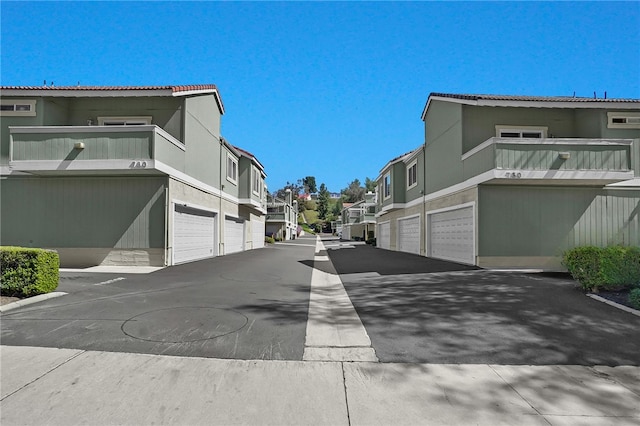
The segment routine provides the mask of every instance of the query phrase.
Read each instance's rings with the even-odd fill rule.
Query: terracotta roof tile
[[[474,101],[483,100],[512,101],[532,101],[563,102],[640,102],[640,99],[622,98],[607,98],[564,96],[537,96],[515,95],[499,95],[477,94],[457,94],[432,92],[428,97],[440,97],[457,99]]]

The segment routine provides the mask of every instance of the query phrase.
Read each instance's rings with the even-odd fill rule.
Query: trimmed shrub
[[[636,309],[640,310],[640,288],[632,288],[629,294],[629,300],[632,306]]]
[[[634,247],[613,246],[604,248],[588,246],[575,248],[567,251],[563,254],[562,264],[567,268],[575,280],[579,282],[584,290],[596,292],[602,289],[628,288],[640,284],[640,248]]]
[[[273,244],[275,243],[275,239],[273,237],[267,236],[265,238],[265,242],[269,244]]]
[[[57,288],[59,280],[59,257],[58,252],[34,248],[8,247],[0,247],[0,261],[1,273],[0,290],[2,295],[22,297],[28,297],[53,291]]]

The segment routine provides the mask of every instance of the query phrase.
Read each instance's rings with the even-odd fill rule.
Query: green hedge
[[[632,306],[636,309],[640,310],[640,288],[632,288],[629,295],[629,300]]]
[[[579,282],[584,290],[596,292],[601,289],[610,289],[627,288],[640,285],[640,247],[629,247],[615,246],[603,248],[599,247],[588,246],[575,248],[567,251],[563,254],[562,264],[567,268],[575,280]]]
[[[0,290],[2,295],[8,296],[27,297],[50,292],[57,288],[59,280],[59,257],[58,252],[34,248],[8,247],[0,247],[0,263],[1,273]]]

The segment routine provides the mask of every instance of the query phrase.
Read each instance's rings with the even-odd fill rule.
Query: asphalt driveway
[[[12,310],[1,315],[1,339],[3,345],[36,346],[104,351],[238,359],[301,360],[303,355],[312,269],[307,264],[313,261],[316,238],[308,237],[262,249],[239,253],[167,268],[148,274],[63,272],[58,291],[68,291],[68,295]]]
[[[473,267],[365,246],[326,242],[328,254],[336,270],[340,275],[348,294],[368,333],[380,362],[453,363],[527,365],[573,364],[584,365],[640,365],[640,318],[584,296],[569,276],[557,274],[533,274],[480,270]]]

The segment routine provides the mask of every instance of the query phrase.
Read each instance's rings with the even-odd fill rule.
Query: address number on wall
[[[522,173],[518,172],[506,172],[505,175],[506,178],[516,178],[514,179],[522,178]]]
[[[146,168],[147,166],[147,162],[145,161],[133,161],[130,165],[129,167],[133,169]]]

